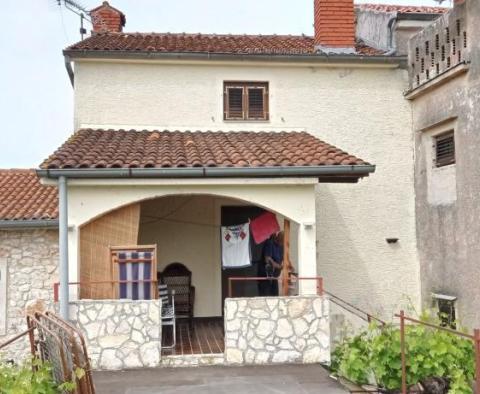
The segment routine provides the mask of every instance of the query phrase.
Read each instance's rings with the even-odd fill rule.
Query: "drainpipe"
[[[64,61],[65,67],[71,83],[72,87],[74,87],[74,72],[72,67],[72,63],[70,58],[68,55],[64,55]]]
[[[390,19],[387,26],[388,32],[389,33],[388,40],[388,51],[383,55],[387,56],[390,56],[396,53],[396,43],[394,43],[394,33],[395,25],[397,21],[397,13],[395,13]]]
[[[59,299],[60,305],[60,315],[64,320],[69,320],[69,288],[68,284],[69,280],[68,251],[68,205],[67,180],[65,176],[60,176],[58,179],[59,203],[59,269],[60,291],[60,295]]]

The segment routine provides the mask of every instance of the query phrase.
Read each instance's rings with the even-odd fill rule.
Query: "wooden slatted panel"
[[[226,96],[226,100],[225,117],[227,119],[244,119],[244,103],[243,92],[244,90],[242,86],[237,87],[233,86],[231,87],[227,87],[225,92]]]
[[[109,213],[83,226],[80,230],[80,281],[84,282],[107,281],[116,280],[117,276],[112,270],[112,266],[110,258],[110,246],[119,245],[133,245],[138,243],[138,238],[140,215],[140,204],[133,204]],[[107,299],[112,298],[112,293],[113,285],[93,285],[88,287],[87,286],[80,288],[80,297],[84,299]]]
[[[247,90],[248,111],[247,118],[253,120],[262,120],[266,119],[265,94],[266,90],[265,87],[248,87]]]
[[[439,136],[435,138],[436,165],[438,167],[444,166],[455,163],[455,146],[454,135],[453,130],[449,132]]]

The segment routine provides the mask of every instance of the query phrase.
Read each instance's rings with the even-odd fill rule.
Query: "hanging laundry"
[[[241,224],[241,225],[221,227],[222,247],[222,264],[223,268],[239,268],[246,267],[251,265],[250,245],[249,241],[250,237],[249,223]]]
[[[254,240],[256,244],[260,244],[266,240],[272,235],[280,231],[280,227],[275,214],[270,212],[265,212],[250,222],[250,227],[252,234]]]

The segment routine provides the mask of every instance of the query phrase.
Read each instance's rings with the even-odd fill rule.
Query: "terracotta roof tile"
[[[117,51],[179,53],[214,53],[231,54],[298,55],[315,55],[315,46],[313,37],[303,35],[299,36],[289,35],[236,35],[155,33],[123,33],[108,32],[94,34],[86,39],[68,47],[65,51]],[[367,46],[358,41],[356,50],[359,55],[381,55],[383,52]]]
[[[389,13],[387,12],[410,13],[416,13],[437,14],[441,14],[445,13],[450,10],[450,8],[444,7],[421,6],[403,5],[378,4],[367,3],[363,4],[356,4],[355,7],[360,10],[382,12]]]
[[[254,167],[279,166],[359,165],[368,164],[362,160],[343,151],[304,132],[207,132],[111,130],[82,129],[78,131],[53,154],[41,164],[41,169],[92,168],[171,168],[194,167]]]
[[[0,168],[0,220],[10,220],[14,221],[27,220],[53,220],[58,218],[58,207],[57,188],[54,186],[46,186],[41,184],[34,170],[12,169],[5,170]]]

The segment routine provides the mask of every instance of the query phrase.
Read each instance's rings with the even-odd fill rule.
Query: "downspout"
[[[67,71],[72,87],[74,86],[74,72],[72,67],[72,63],[70,58],[68,55],[64,55],[64,61],[65,67]]]
[[[68,252],[68,203],[67,180],[65,176],[60,176],[58,179],[59,205],[59,268],[60,290],[59,298],[60,306],[60,315],[64,320],[69,320],[69,275]]]
[[[388,38],[388,51],[383,55],[388,56],[390,56],[396,53],[396,47],[394,44],[394,27],[397,21],[397,13],[394,13],[389,20],[387,27],[389,35]]]

